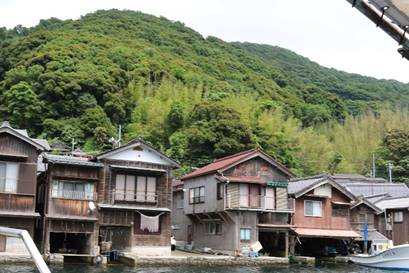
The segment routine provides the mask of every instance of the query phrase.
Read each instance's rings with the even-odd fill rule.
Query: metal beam
[[[16,229],[4,227],[0,227],[0,235],[2,235],[10,237],[21,238],[23,241],[30,254],[36,265],[40,273],[51,273],[42,256],[38,250],[36,246],[28,232],[26,230]]]
[[[391,21],[391,18],[384,16],[382,11],[377,9],[376,7],[370,4],[368,0],[347,0],[352,6],[356,8],[384,31],[390,36],[404,48],[409,49],[409,39],[406,31],[402,29]]]

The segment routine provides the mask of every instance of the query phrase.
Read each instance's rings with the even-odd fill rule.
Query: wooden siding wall
[[[294,223],[295,227],[313,228],[324,229],[337,229],[348,230],[352,229],[350,222],[349,209],[347,217],[334,217],[332,213],[332,201],[339,202],[344,202],[346,203],[350,201],[348,197],[347,197],[337,190],[333,188],[332,191],[332,198],[320,198],[305,196],[305,195],[301,197],[296,199],[295,206]],[[322,217],[316,217],[304,216],[304,201],[307,200],[322,201]]]
[[[376,228],[375,223],[376,216],[373,210],[373,209],[370,208],[363,204],[362,204],[350,211],[352,228],[355,230],[363,230],[363,226],[365,223],[368,224],[368,228],[370,229],[374,229]],[[367,220],[363,222],[360,221],[360,217],[358,215],[363,214],[367,215]]]
[[[131,226],[133,222],[134,217],[134,213],[131,211],[111,210],[102,210],[100,214],[100,224],[106,226]]]
[[[171,234],[170,223],[170,213],[166,213],[161,216],[160,217],[159,221],[160,229],[160,233],[156,234],[135,234],[135,231],[134,233],[136,227],[134,227],[133,236],[133,245],[136,246],[170,246],[170,238]]]
[[[237,165],[228,170],[223,173],[225,176],[257,176],[261,177],[267,181],[288,181],[289,177],[266,161],[261,158],[255,158]]]
[[[28,195],[20,195],[14,194],[0,193],[0,210],[14,212],[34,212],[34,206],[35,208],[34,200],[34,196]]]
[[[403,211],[403,222],[393,222],[392,230],[392,238],[395,246],[396,245],[405,244],[409,243],[409,212],[406,208],[405,210],[388,210],[388,212],[392,212],[391,220],[393,221],[393,212]]]
[[[263,213],[259,214],[259,223],[262,224],[282,225],[290,224],[290,218],[289,214],[281,213],[276,213],[266,212],[268,213]]]
[[[25,156],[24,158],[12,157],[0,157],[0,161],[17,162],[19,165],[19,174],[17,184],[17,190],[16,194],[0,193],[0,210],[15,212],[35,212],[35,199],[37,179],[37,162],[39,151],[33,146],[24,141],[23,141],[16,137],[6,133],[0,135],[0,154],[20,155]]]
[[[57,220],[51,220],[50,223],[50,227],[49,232],[68,233],[93,233],[97,230],[95,228],[96,224],[95,222],[85,221],[77,221]]]
[[[102,160],[104,164],[104,180],[100,184],[98,190],[98,197],[100,202],[105,203],[110,203],[113,199],[113,191],[115,188],[115,173],[123,173],[136,174],[139,172],[135,170],[126,170],[112,169],[109,165],[118,165],[126,167],[134,167],[154,169],[163,170],[167,170],[169,174],[171,169],[167,166],[149,163],[128,161],[112,160]],[[158,195],[158,203],[151,206],[164,207],[171,208],[171,178],[167,179],[168,178],[166,174],[162,174],[159,178],[156,190]]]
[[[89,202],[92,200],[81,200],[58,198],[53,198],[52,195],[53,181],[56,180],[87,182],[94,183],[94,197],[98,195],[97,191],[100,180],[98,180],[101,173],[100,168],[71,165],[49,165],[48,173],[49,171],[48,191],[47,215],[53,217],[62,217],[66,216],[75,217],[77,216],[82,217],[90,217],[94,218],[98,217],[98,210],[90,211],[89,206]],[[93,201],[97,201],[96,197]]]
[[[94,211],[90,211],[89,206],[90,201],[86,200],[73,200],[69,199],[51,198],[49,205],[49,210],[48,215],[55,217],[62,217],[66,216],[75,217],[75,216],[96,218],[98,216],[96,208]]]
[[[4,134],[0,134],[0,153],[9,154],[23,155],[27,157],[24,162],[31,163],[37,163],[37,160],[39,153],[36,148],[24,141],[23,141],[16,137],[6,133]]]

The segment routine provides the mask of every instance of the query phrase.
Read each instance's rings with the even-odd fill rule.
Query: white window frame
[[[77,200],[94,201],[96,195],[95,190],[95,185],[93,182],[83,181],[75,181],[57,180],[53,180],[52,185],[52,195],[51,193],[52,198],[64,199]],[[64,191],[64,184],[69,184],[67,183],[74,184],[80,184],[84,185],[84,191],[74,191],[68,192]]]
[[[323,217],[323,212],[322,201],[310,200],[304,200],[304,216],[307,217]],[[307,202],[311,202],[313,205],[313,211],[312,215],[307,214],[307,209],[306,211],[307,205],[306,207]],[[320,214],[315,214],[314,211],[314,203],[317,204],[318,202],[320,209]]]
[[[243,242],[247,242],[251,241],[251,228],[240,228],[240,241]],[[244,232],[244,236],[242,236],[243,234]]]
[[[402,223],[403,221],[403,211],[396,211],[394,212],[393,213],[393,222],[396,223]]]
[[[0,177],[0,179],[4,179],[4,190],[0,189],[0,192],[9,193],[17,193],[18,182],[19,178],[19,172],[20,168],[19,163],[15,162],[0,161],[0,164],[4,164],[5,166],[5,177]],[[16,171],[15,177],[10,177],[8,174],[8,166],[9,166],[12,165],[16,167],[15,169]]]

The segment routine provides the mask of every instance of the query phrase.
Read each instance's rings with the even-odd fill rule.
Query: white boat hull
[[[409,243],[404,245],[396,246],[392,248],[386,250],[378,254],[374,255],[355,255],[351,257],[351,261],[357,264],[365,266],[385,269],[404,270],[409,270]]]

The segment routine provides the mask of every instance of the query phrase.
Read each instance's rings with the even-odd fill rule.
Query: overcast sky
[[[355,9],[345,0],[65,0],[0,0],[0,26],[11,28],[19,24],[26,26],[32,26],[38,23],[40,19],[55,17],[62,19],[77,18],[87,13],[100,9],[108,9],[112,8],[138,10],[146,13],[165,16],[169,19],[181,21],[205,36],[212,35],[227,41],[244,41],[276,45],[290,49],[323,65],[341,70],[372,76],[379,78],[394,79],[409,83],[409,61],[401,58],[397,51],[398,46],[396,42]]]

